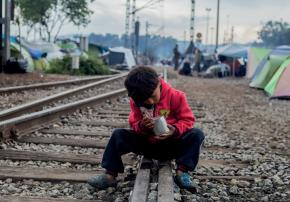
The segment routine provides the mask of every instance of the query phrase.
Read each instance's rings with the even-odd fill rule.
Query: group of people
[[[183,57],[182,58],[181,54],[178,49],[178,46],[177,43],[173,50],[173,56],[174,70],[179,71],[179,74],[186,75],[192,75],[192,70],[194,70],[199,73],[200,71],[201,73],[201,68],[202,54],[201,50],[195,47],[193,49],[191,54],[186,55]],[[194,64],[193,68],[191,68],[192,61]],[[193,61],[192,59],[193,56]]]

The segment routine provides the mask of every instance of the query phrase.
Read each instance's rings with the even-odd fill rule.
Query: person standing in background
[[[174,70],[176,71],[177,70],[179,65],[180,53],[178,49],[178,46],[177,43],[173,50],[173,56]]]
[[[197,47],[194,52],[195,53],[194,56],[195,54],[194,59],[195,64],[194,65],[194,69],[199,73],[201,70],[200,66],[201,60],[201,52]]]

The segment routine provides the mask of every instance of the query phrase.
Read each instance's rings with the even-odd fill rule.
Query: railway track
[[[50,138],[42,137],[46,135],[41,133],[41,128],[47,127],[48,123],[57,121],[71,111],[79,111],[76,109],[87,109],[92,110],[86,106],[95,105],[99,103],[105,103],[126,93],[124,89],[119,89],[108,93],[104,93],[97,96],[49,108],[45,110],[35,112],[6,120],[0,122],[3,138],[12,138],[11,134],[12,129],[7,129],[13,125],[14,131],[19,131],[14,134],[14,142],[7,144],[3,144],[5,148],[1,150],[0,157],[1,160],[8,161],[13,164],[13,161],[22,162],[25,166],[15,167],[9,167],[1,166],[1,179],[23,180],[35,180],[55,182],[66,180],[70,182],[84,182],[90,176],[98,172],[98,166],[101,156],[100,154],[93,154],[87,155],[88,151],[81,151],[75,150],[75,155],[68,153],[61,153],[62,148],[56,153],[52,152],[56,149],[52,145],[65,145],[66,149],[69,147],[68,151],[74,147],[82,148],[81,144],[77,144],[78,139],[62,138],[54,138],[55,134],[49,134]],[[65,171],[59,168],[63,167],[56,166],[52,169],[47,170],[47,166],[45,162],[57,162],[60,164],[69,164],[73,166],[79,164],[86,164],[90,167],[95,167],[94,171],[89,169],[82,173],[72,169]],[[103,135],[98,136],[96,132],[91,134],[88,136],[91,138],[93,134],[95,138],[101,138],[99,139],[95,139],[95,142],[101,141],[100,139],[109,136],[109,131],[103,131]],[[36,198],[33,199],[12,197],[6,197],[0,199],[9,201],[22,200],[41,200]],[[93,124],[109,128],[111,125],[103,121],[96,122]],[[42,162],[42,168],[33,169],[37,162]],[[75,121],[74,114],[83,114],[79,112],[76,112],[71,115],[72,122]],[[28,133],[34,130],[34,134],[40,134],[35,136]],[[65,124],[64,120],[59,121],[61,122],[54,124]],[[101,148],[104,148],[104,144],[96,144],[96,146],[101,145]],[[86,148],[90,148],[90,145],[82,145]],[[92,143],[92,138],[87,139]],[[55,142],[44,142],[53,140]],[[115,83],[115,86],[121,86]],[[10,179],[8,175],[12,174]],[[66,179],[65,175],[70,177]],[[82,91],[78,91],[78,93],[82,93]],[[71,144],[67,142],[71,140]],[[34,149],[31,145],[35,145]],[[43,197],[41,201],[45,200]],[[80,137],[81,133],[77,136]],[[72,123],[66,123],[69,125]],[[26,138],[32,138],[30,140]],[[95,149],[97,152],[98,148]],[[75,130],[70,130],[75,132]]]
[[[16,86],[6,87],[0,88],[0,93],[8,93],[17,92],[25,90],[43,89],[46,88],[60,86],[72,85],[83,84],[90,82],[98,81],[104,79],[112,77],[114,75],[107,75],[105,76],[94,76],[86,78],[69,80],[63,81],[56,81],[52,82],[38,83],[26,85],[22,85]]]
[[[126,119],[128,114],[128,103],[120,104],[122,103],[110,104],[107,103],[101,107],[92,108],[88,108],[82,113],[76,113],[69,116],[52,126],[41,129],[25,136],[19,134],[16,142],[12,145],[8,145],[5,150],[1,150],[0,159],[5,159],[6,163],[13,165],[13,161],[21,161],[19,167],[3,166],[2,165],[0,179],[6,179],[19,180],[27,180],[57,182],[66,181],[72,183],[83,183],[91,176],[101,172],[99,165],[102,156],[99,150],[103,150],[109,137],[111,129],[115,127],[127,127]],[[131,201],[148,201],[148,197],[152,184],[158,183],[158,201],[174,201],[172,170],[170,163],[156,165],[160,169],[156,175],[158,180],[154,182],[154,177],[149,177],[156,166],[153,162],[141,162],[138,173],[136,170],[136,180],[135,184],[131,197]],[[229,164],[234,162],[212,161],[201,161],[201,165],[219,165],[227,163]],[[133,164],[137,157],[130,158],[128,155],[124,160],[127,165]],[[76,170],[81,164],[85,170],[83,171]],[[205,176],[204,179],[206,179],[215,178],[215,176]],[[131,189],[125,196],[130,199]],[[108,114],[115,115],[111,117],[105,116],[106,122],[103,116]],[[75,129],[85,126],[86,130]],[[30,201],[40,199],[24,199]],[[93,127],[88,131],[88,126]],[[66,165],[70,168],[63,169]],[[71,152],[63,152],[68,149]],[[57,145],[55,149],[52,145]],[[130,171],[126,175],[131,175]],[[38,167],[34,168],[35,163]],[[58,162],[51,164],[49,162]],[[48,170],[47,167],[53,167]],[[31,125],[26,123],[25,126]],[[98,128],[97,132],[94,128]]]
[[[116,77],[118,75],[108,75],[104,76],[96,76],[79,79],[68,80],[64,81],[58,81],[43,83],[38,83],[20,86],[4,87],[0,89],[0,110],[7,110],[8,108],[12,108],[16,106],[22,105],[48,96],[52,96],[56,94],[59,94],[63,92],[75,89],[75,88],[87,85],[91,83],[96,83],[99,81],[108,79],[112,77]]]
[[[174,163],[154,161],[130,154],[124,156],[125,168],[125,173],[118,177],[118,187],[105,190],[95,190],[86,185],[86,180],[90,177],[102,172],[100,163],[103,151],[113,129],[120,127],[128,127],[127,118],[129,111],[128,100],[125,89],[118,89],[119,84],[114,91],[101,93],[97,96],[69,103],[52,106],[44,110],[34,112],[5,120],[0,122],[0,130],[3,138],[11,138],[12,142],[1,144],[0,157],[0,201],[25,201],[29,202],[42,201],[78,201],[82,202],[103,201],[131,201],[135,202],[148,201],[196,201],[203,197],[212,200],[227,200],[236,199],[240,188],[251,188],[253,184],[263,181],[264,175],[248,175],[242,171],[254,169],[255,163],[238,157],[240,153],[237,145],[228,146],[227,143],[223,146],[211,144],[205,144],[197,170],[194,174],[198,189],[196,195],[177,188],[173,181],[173,175]],[[189,103],[198,119],[198,124],[204,124],[210,126],[215,124],[214,115],[210,114],[204,105],[193,100],[189,99]],[[207,196],[208,190],[205,186],[210,187],[211,191],[216,192],[216,196],[212,197]],[[225,187],[222,193],[217,192],[217,186]],[[210,154],[220,154],[222,158],[216,158]],[[223,174],[219,174],[222,169]]]
[[[85,98],[91,97],[92,95],[96,95],[106,91],[114,90],[118,85],[114,85],[114,82],[119,82],[120,85],[126,74],[122,74],[114,77],[108,78],[79,87],[68,90],[58,93],[42,98],[29,102],[19,105],[15,107],[3,110],[0,113],[0,121],[15,117],[27,113],[32,112],[43,109],[46,109],[50,107],[69,103],[70,102],[79,100]]]

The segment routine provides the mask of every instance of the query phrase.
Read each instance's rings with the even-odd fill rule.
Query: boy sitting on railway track
[[[177,167],[176,170],[175,182],[182,188],[188,189],[190,191],[195,189],[192,179],[188,172],[194,170],[198,162],[200,151],[200,147],[204,139],[203,131],[193,128],[195,118],[188,104],[184,93],[175,89],[158,77],[157,73],[152,68],[140,66],[134,69],[129,73],[126,79],[125,84],[130,100],[130,108],[129,123],[132,129],[115,129],[105,149],[102,161],[102,167],[106,169],[106,173],[89,178],[88,182],[90,185],[100,189],[104,189],[112,186],[116,186],[116,177],[118,173],[124,172],[124,168],[121,157],[123,155],[131,152],[151,158],[163,160],[175,159]],[[153,134],[154,122],[154,117],[164,116],[168,125],[169,132],[157,136]]]

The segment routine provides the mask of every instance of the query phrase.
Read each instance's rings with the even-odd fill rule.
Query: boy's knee
[[[201,142],[203,142],[205,138],[205,136],[202,130],[198,129],[196,129],[197,133],[196,131],[197,139]]]
[[[116,138],[118,139],[123,136],[124,133],[125,135],[125,129],[114,129],[112,133],[111,138],[117,139]]]
[[[114,129],[113,131],[110,139],[112,139],[118,142],[122,142],[126,141],[125,142],[131,139],[133,138],[131,137],[135,137],[131,134],[133,133],[128,129],[124,128],[116,128],[118,129]]]
[[[193,128],[191,133],[192,137],[193,138],[195,142],[199,142],[202,143],[204,141],[205,137],[205,136],[202,130],[201,130],[197,128]]]
[[[120,134],[120,131],[123,129],[114,129],[112,133],[112,136],[118,136],[116,135]]]

